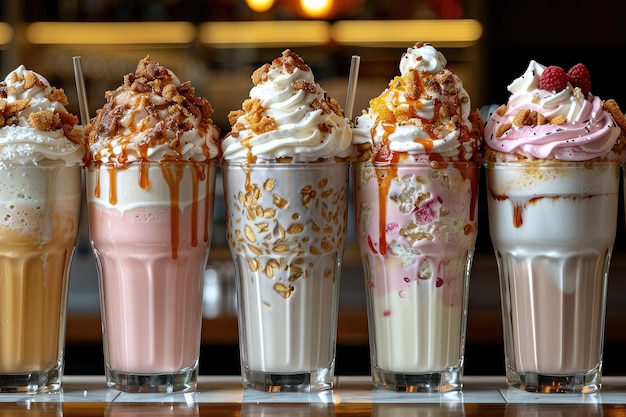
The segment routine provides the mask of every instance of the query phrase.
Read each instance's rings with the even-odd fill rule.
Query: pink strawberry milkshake
[[[445,56],[428,44],[419,43],[407,50],[400,62],[401,75],[394,78],[383,93],[370,101],[368,110],[356,118],[353,136],[361,161],[353,164],[357,238],[363,260],[367,292],[372,374],[375,387],[407,391],[444,391],[460,389],[463,366],[469,274],[477,231],[477,205],[479,172],[478,151],[482,134],[482,121],[478,113],[472,111],[470,99],[459,78],[447,68]]]
[[[546,67],[531,60],[526,71],[507,87],[511,94],[507,104],[500,106],[489,118],[485,127],[485,147],[490,233],[498,264],[501,288],[507,381],[509,385],[529,391],[550,392],[592,392],[600,389],[607,277],[616,230],[620,162],[625,140],[602,99],[590,93],[590,77],[585,65],[577,64],[567,72],[556,66]]]
[[[209,251],[212,229],[215,171],[219,155],[219,132],[210,119],[212,108],[206,100],[196,96],[189,82],[182,83],[172,72],[147,57],[140,61],[136,73],[127,75],[122,86],[106,94],[107,102],[88,128],[87,183],[91,239],[99,277],[107,385],[125,391],[177,391],[195,388],[201,339],[203,278]]]

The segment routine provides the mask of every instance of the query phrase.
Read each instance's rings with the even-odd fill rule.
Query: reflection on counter
[[[134,417],[177,416],[190,417],[199,416],[199,405],[193,401],[189,403],[181,402],[163,402],[143,403],[139,402],[135,403],[121,403],[115,402],[107,403],[105,411],[105,416],[112,417]]]
[[[291,404],[289,408],[289,417],[333,417],[336,415],[335,411],[335,407],[333,403],[314,403],[304,402]],[[277,417],[285,415],[285,411],[284,404],[277,403],[275,404],[254,404],[244,403],[241,407],[241,417]]]

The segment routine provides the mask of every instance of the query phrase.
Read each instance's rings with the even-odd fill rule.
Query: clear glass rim
[[[303,168],[310,169],[314,167],[344,167],[350,165],[350,161],[335,161],[313,162],[264,162],[254,163],[235,161],[222,161],[221,164],[223,167],[258,168],[269,168],[273,167],[282,168]]]
[[[373,166],[377,168],[404,166],[427,167],[435,169],[444,169],[450,167],[457,167],[461,166],[463,167],[480,166],[482,162],[474,161],[410,161],[388,162],[364,161],[352,162],[352,166]]]
[[[531,167],[535,169],[542,168],[569,168],[567,167],[575,168],[586,167],[619,165],[625,163],[618,161],[601,161],[597,160],[577,161],[545,160],[528,160],[526,161],[483,161],[482,164],[485,168],[516,168]]]
[[[177,160],[153,161],[150,160],[142,161],[135,160],[124,164],[106,163],[99,161],[92,161],[84,165],[84,168],[88,170],[95,169],[109,169],[122,170],[133,167],[144,165],[178,164],[185,165],[200,165],[204,166],[219,165],[219,161],[215,160],[203,161]]]

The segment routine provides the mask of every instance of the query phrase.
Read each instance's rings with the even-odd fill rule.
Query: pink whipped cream
[[[523,75],[512,82],[508,87],[511,95],[506,106],[502,106],[491,115],[485,126],[485,145],[498,153],[496,159],[507,161],[516,160],[522,157],[529,160],[544,159],[553,159],[565,161],[583,161],[598,158],[609,160],[616,160],[620,157],[613,149],[620,135],[620,129],[616,124],[609,112],[603,109],[603,101],[598,97],[591,94],[584,94],[582,90],[568,82],[566,87],[559,91],[549,91],[538,88],[539,80],[546,67],[534,61],[530,61],[528,68]],[[544,117],[543,124],[520,123],[519,112],[527,109]]]

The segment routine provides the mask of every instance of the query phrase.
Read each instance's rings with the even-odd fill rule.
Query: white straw
[[[75,77],[79,106],[81,120],[81,124],[86,127],[90,120],[89,116],[89,112],[87,100],[87,96],[85,87],[85,83],[82,71],[80,56],[74,56],[73,59]]]
[[[353,111],[356,92],[357,81],[358,77],[360,62],[360,56],[356,55],[353,55],[351,61],[350,71],[349,75],[347,93],[345,108],[345,116],[348,120],[352,120],[353,116]]]

